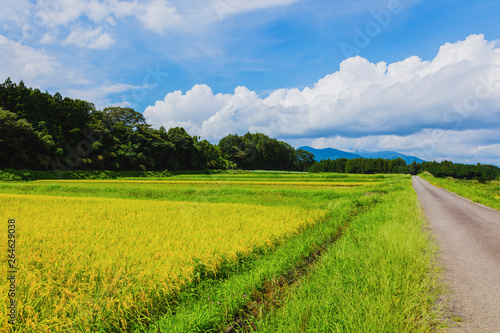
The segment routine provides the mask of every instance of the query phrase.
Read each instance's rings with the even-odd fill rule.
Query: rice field
[[[409,181],[408,177],[393,175],[363,175],[357,176],[259,173],[236,175],[183,175],[160,179],[124,179],[112,181],[61,180],[14,183],[0,183],[0,210],[5,223],[12,218],[16,220],[16,254],[18,261],[16,308],[18,323],[13,326],[8,323],[7,306],[0,307],[0,330],[22,332],[154,332],[220,331],[245,305],[254,290],[258,290],[265,281],[281,275],[338,232],[339,228],[380,201],[383,196]],[[2,304],[9,304],[8,292],[0,293]],[[218,297],[217,308],[207,301],[207,296]],[[4,277],[8,270],[6,256],[0,269]],[[2,290],[9,290],[8,282],[5,278],[2,282]],[[7,242],[1,242],[2,253],[7,253]]]

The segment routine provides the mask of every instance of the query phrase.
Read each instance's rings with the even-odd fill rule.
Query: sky
[[[98,109],[113,106],[131,107],[144,114],[146,121],[156,128],[182,126],[191,134],[216,143],[226,135],[260,132],[287,142],[296,147],[307,145],[317,148],[331,147],[344,150],[395,151],[428,160],[500,164],[500,0],[256,0],[252,1],[236,0],[0,0],[0,81],[9,77],[15,82],[23,81],[27,86],[95,103]]]

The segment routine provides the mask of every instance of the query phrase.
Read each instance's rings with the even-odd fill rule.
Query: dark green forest
[[[500,168],[490,165],[473,165],[455,164],[449,161],[414,163],[407,165],[403,159],[340,159],[315,162],[313,154],[300,149],[295,149],[288,144],[260,133],[240,135],[231,134],[223,138],[215,145],[196,136],[192,136],[180,127],[166,129],[162,127],[155,129],[146,122],[142,114],[131,108],[119,107],[108,107],[98,111],[94,104],[86,101],[64,97],[57,93],[53,95],[39,90],[26,87],[22,81],[17,85],[8,78],[0,87],[0,169],[52,170],[59,172],[79,170],[139,171],[214,170],[240,169],[247,170],[273,170],[354,173],[403,173],[416,174],[425,170],[438,177],[450,176],[461,179],[491,180],[500,177]]]
[[[64,98],[58,93],[53,95],[39,90],[26,87],[22,81],[17,84],[8,79],[0,86],[0,168],[67,171],[74,170],[86,170],[139,171],[224,169],[307,170],[314,162],[314,155],[302,150],[296,150],[287,143],[271,138],[263,134],[228,135],[217,145],[188,134],[183,128],[155,129],[146,122],[142,114],[130,108],[112,107],[97,110],[94,104],[76,99]]]
[[[500,168],[492,165],[471,165],[455,163],[449,161],[435,162],[427,162],[407,164],[401,157],[393,160],[383,159],[363,159],[365,158],[351,159],[342,158],[334,160],[323,160],[312,165],[309,172],[326,172],[349,173],[374,174],[383,173],[402,173],[414,175],[423,172],[428,172],[437,177],[451,177],[459,179],[476,180],[482,181],[499,179],[500,175]]]

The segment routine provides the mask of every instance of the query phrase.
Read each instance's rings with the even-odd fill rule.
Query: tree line
[[[493,165],[483,165],[478,163],[477,165],[471,165],[456,163],[449,161],[435,162],[437,161],[419,163],[413,162],[409,165],[401,158],[391,160],[385,159],[367,159],[363,158],[351,159],[341,158],[334,160],[323,160],[312,165],[309,171],[313,172],[359,173],[364,174],[391,173],[399,173],[415,175],[421,172],[428,172],[432,174],[436,177],[451,177],[459,179],[476,180],[483,181],[499,179],[500,175],[500,168]]]
[[[156,129],[146,122],[142,114],[131,108],[121,107],[108,107],[98,111],[94,104],[83,100],[64,98],[58,93],[53,95],[39,90],[26,87],[22,81],[18,84],[14,83],[8,78],[0,87],[0,168],[43,170],[112,170],[116,171],[147,170],[192,170],[240,168],[245,169],[292,170],[307,170],[314,162],[314,156],[307,152],[295,149],[286,143],[269,137],[263,134],[228,135],[215,145],[196,136],[191,136],[181,127],[171,128],[167,130],[163,127]]]
[[[351,159],[343,158],[332,160],[331,159],[323,160],[314,164],[310,169],[311,172],[328,172],[360,174],[398,173],[403,173],[407,174],[410,173],[409,168],[406,163],[402,158],[393,159],[393,160],[378,158],[379,159],[368,158],[370,159],[362,158]]]
[[[500,180],[500,169],[498,166],[481,164],[471,165],[451,162],[446,160],[441,162],[424,162],[418,165],[418,171],[426,171],[437,177],[452,177],[458,179],[463,179],[470,180],[475,179],[481,181],[493,180],[497,179]]]

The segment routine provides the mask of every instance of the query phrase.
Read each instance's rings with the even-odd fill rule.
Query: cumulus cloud
[[[114,42],[114,40],[108,33],[102,32],[102,28],[92,29],[90,28],[86,29],[81,27],[77,27],[72,31],[63,43],[64,44],[71,44],[86,48],[93,49],[106,49],[110,47]]]
[[[244,87],[237,87],[233,94],[214,94],[208,86],[198,85],[184,94],[178,91],[166,95],[165,99],[145,109],[145,115],[148,121],[158,126],[187,126],[192,133],[215,141],[230,133],[261,132],[284,139],[329,137],[358,138],[377,136],[381,138],[408,137],[425,129],[439,129],[469,133],[466,131],[500,128],[500,51],[494,44],[485,40],[483,35],[471,35],[466,40],[443,45],[434,59],[426,62],[416,56],[390,64],[380,62],[376,64],[358,56],[342,61],[339,71],[321,78],[312,88],[298,89],[279,89],[264,98]]]

